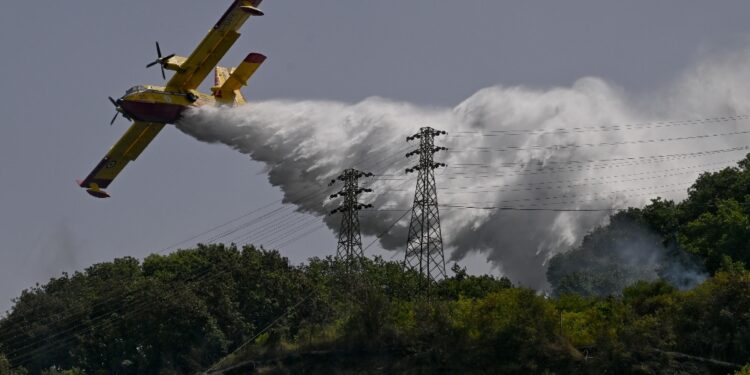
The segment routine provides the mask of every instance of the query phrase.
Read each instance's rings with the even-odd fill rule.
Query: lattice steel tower
[[[433,156],[436,152],[447,150],[447,148],[434,145],[434,137],[447,134],[445,131],[436,130],[429,127],[422,127],[418,133],[406,138],[407,142],[417,139],[421,141],[418,148],[406,154],[406,158],[419,154],[419,161],[417,165],[406,169],[406,173],[418,172],[416,187],[409,230],[405,259],[405,268],[418,271],[424,277],[428,284],[419,286],[423,290],[428,289],[430,284],[441,278],[446,278],[445,264],[436,187],[434,176],[434,169],[441,167],[446,167],[445,163],[437,163],[433,161]]]
[[[353,169],[347,169],[329,184],[330,187],[338,181],[343,181],[344,185],[342,190],[330,196],[331,200],[339,197],[343,198],[342,205],[331,211],[331,215],[339,212],[343,213],[338,240],[337,251],[337,258],[346,260],[348,265],[357,264],[363,255],[360,231],[359,221],[357,212],[362,209],[373,207],[369,204],[363,204],[358,202],[358,196],[365,192],[373,192],[368,188],[363,188],[359,186],[359,179],[365,177],[369,177],[373,174]]]

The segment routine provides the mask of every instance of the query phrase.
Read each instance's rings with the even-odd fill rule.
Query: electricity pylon
[[[373,174],[353,169],[347,169],[329,184],[330,187],[338,181],[342,181],[344,185],[342,190],[330,196],[331,200],[341,196],[343,199],[341,205],[335,209],[331,211],[331,215],[340,212],[343,214],[339,233],[337,249],[337,258],[344,260],[349,267],[359,264],[363,254],[360,231],[359,221],[357,212],[362,209],[372,207],[372,205],[359,203],[358,196],[365,192],[373,192],[368,188],[359,187],[359,179],[365,177],[369,177]]]
[[[429,127],[422,127],[419,132],[406,138],[407,142],[417,139],[421,141],[418,148],[406,154],[407,158],[419,154],[419,161],[417,165],[406,169],[406,173],[418,172],[417,181],[413,205],[404,264],[406,268],[417,271],[426,283],[420,282],[420,291],[429,290],[430,285],[439,279],[446,277],[445,264],[436,187],[434,176],[434,170],[440,167],[446,167],[445,163],[437,163],[433,161],[433,154],[448,148],[434,145],[434,137],[447,134],[445,131],[436,130]]]

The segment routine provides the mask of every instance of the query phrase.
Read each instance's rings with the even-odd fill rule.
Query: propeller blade
[[[110,126],[112,126],[116,120],[119,114],[119,112],[116,112],[116,113],[112,119],[110,123]]]
[[[164,67],[168,60],[173,57],[177,55],[175,54],[171,54],[167,56],[162,56],[162,53],[158,41],[156,42],[157,56],[158,56],[156,60],[146,65],[146,68],[149,68],[157,64],[161,65],[161,72],[163,79],[166,79],[166,76]]]
[[[108,97],[109,101],[116,107],[118,106],[116,102],[112,97]]]

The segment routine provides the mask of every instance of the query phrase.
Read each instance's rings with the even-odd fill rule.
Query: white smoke
[[[652,281],[663,279],[679,289],[684,290],[691,289],[702,282],[708,277],[700,258],[682,251],[671,241],[666,247],[663,237],[627,215],[615,215],[608,226],[596,229],[588,234],[583,240],[580,246],[569,252],[556,255],[550,259],[547,277],[555,294],[560,295],[570,293],[603,297],[611,295],[621,295],[623,289],[639,281]]]
[[[435,154],[435,160],[449,165],[436,171],[439,201],[444,205],[543,208],[606,208],[640,205],[655,197],[682,198],[689,184],[701,171],[725,167],[744,156],[745,151],[727,149],[749,145],[745,115],[750,113],[750,53],[741,53],[699,63],[665,89],[647,95],[633,96],[599,78],[582,78],[568,88],[537,89],[495,86],[481,90],[453,108],[428,108],[375,97],[355,103],[279,100],[256,102],[236,108],[199,108],[190,112],[177,128],[201,141],[224,144],[266,164],[270,183],[281,188],[287,201],[298,205],[300,210],[324,215],[338,204],[324,199],[332,190],[323,190],[329,181],[346,168],[358,168],[378,175],[371,181],[375,194],[363,195],[363,199],[384,210],[360,214],[363,234],[376,235],[387,229],[403,212],[384,209],[409,209],[413,200],[414,174],[404,175],[404,168],[416,162],[403,156],[410,149],[404,139],[424,125],[449,132],[445,137],[436,137],[436,143],[451,150]],[[584,233],[605,221],[609,212],[560,212],[488,210],[442,207],[441,216],[446,256],[458,260],[472,252],[482,252],[505,275],[525,286],[545,288],[545,263],[551,256],[579,242]],[[384,249],[404,250],[408,216],[380,240]],[[337,231],[339,217],[324,218],[331,229]],[[714,118],[710,121],[654,123],[661,120],[697,120]],[[672,157],[646,158],[678,154]]]

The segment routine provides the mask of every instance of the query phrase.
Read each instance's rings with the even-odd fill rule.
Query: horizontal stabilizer
[[[236,68],[234,70],[229,77],[220,88],[220,92],[231,92],[237,90],[246,85],[249,79],[266,59],[266,56],[258,53],[250,53],[240,65]]]

